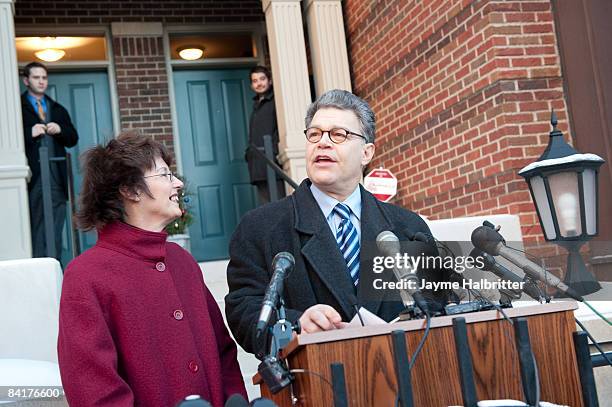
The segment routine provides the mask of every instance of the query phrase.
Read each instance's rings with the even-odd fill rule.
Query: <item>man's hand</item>
[[[35,138],[45,134],[47,130],[47,126],[43,124],[37,124],[32,127],[32,137]]]
[[[46,127],[47,129],[47,133],[50,135],[55,135],[61,133],[61,129],[59,125],[57,123],[53,122],[49,122]]]
[[[340,314],[331,306],[323,304],[316,304],[316,305],[309,307],[302,315],[299,320],[302,333],[311,333],[343,328],[349,323],[342,321]]]

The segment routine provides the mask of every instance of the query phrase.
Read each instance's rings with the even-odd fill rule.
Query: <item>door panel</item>
[[[232,163],[240,163],[244,162],[244,153],[246,149],[248,141],[248,126],[243,125],[246,117],[247,123],[250,113],[246,111],[244,104],[238,103],[234,103],[230,106],[230,102],[241,101],[246,99],[243,89],[243,83],[239,80],[226,80],[222,82],[225,119],[228,137],[227,138],[229,158]]]
[[[191,126],[191,142],[195,149],[196,154],[194,158],[197,166],[212,165],[217,165],[215,142],[215,133],[213,127],[213,113],[211,109],[210,87],[208,81],[196,81],[187,83],[188,95],[188,104],[190,113],[189,117]]]
[[[183,161],[183,171],[195,199],[191,206],[195,221],[190,228],[192,254],[200,261],[228,258],[229,238],[241,217],[245,212],[255,207],[256,197],[255,188],[250,185],[244,154],[248,141],[248,125],[252,93],[249,86],[249,71],[244,69],[223,70],[196,70],[174,71],[174,79],[179,132]]]

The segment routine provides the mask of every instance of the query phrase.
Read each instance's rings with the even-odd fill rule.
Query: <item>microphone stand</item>
[[[275,394],[292,383],[294,378],[287,367],[285,360],[279,358],[280,351],[288,345],[292,338],[293,332],[300,333],[299,321],[295,326],[286,318],[286,312],[284,306],[284,300],[280,297],[278,306],[275,310],[278,317],[276,322],[271,329],[271,335],[270,352],[266,355],[258,366],[258,370],[263,380],[269,388],[272,394]]]
[[[288,320],[286,318],[286,313],[284,305],[284,301],[281,296],[279,299],[279,305],[276,310],[277,311],[278,319],[272,328],[272,338],[271,347],[269,355],[273,355],[276,356],[282,349],[288,345],[292,338],[294,331],[299,334],[299,324],[295,326]]]
[[[39,136],[39,146],[38,144],[39,155],[40,177],[43,208],[43,216],[45,239],[46,253],[47,257],[55,258],[57,254],[57,250],[55,238],[55,223],[53,209],[53,199],[51,185],[51,180],[53,176],[52,171],[50,166],[52,162],[65,162],[68,167],[68,162],[66,157],[54,156],[54,152],[49,150],[53,147],[51,136],[45,132],[45,133]],[[68,183],[71,184],[71,180],[69,177]],[[70,168],[66,168],[69,174]],[[68,187],[72,189],[72,184]],[[46,126],[47,121],[43,122]]]
[[[539,298],[533,298],[540,303],[547,302],[545,303],[550,303],[551,297],[547,294],[545,289],[541,289],[536,280],[530,276],[525,272],[525,275],[523,279],[524,285],[532,288],[532,291],[537,291],[539,294]]]
[[[51,186],[51,176],[50,161],[58,159],[55,157],[50,157],[49,150],[49,137],[46,133],[40,136],[41,140],[39,147],[39,158],[41,191],[43,206],[43,216],[45,237],[46,255],[53,258],[57,256],[55,237],[53,206]]]

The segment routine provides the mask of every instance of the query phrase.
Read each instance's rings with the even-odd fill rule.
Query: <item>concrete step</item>
[[[227,327],[225,313],[225,309],[224,296],[229,292],[226,276],[226,271],[229,260],[220,260],[222,261],[201,262],[199,264],[206,285],[217,302]],[[259,386],[252,385],[252,377],[256,374],[259,361],[253,355],[246,352],[238,345],[238,354],[237,356],[245,384],[249,399],[253,399],[260,396]]]
[[[207,284],[214,282],[222,281],[226,281],[226,270],[230,260],[218,260],[220,261],[200,262],[199,265],[203,273],[205,280]]]

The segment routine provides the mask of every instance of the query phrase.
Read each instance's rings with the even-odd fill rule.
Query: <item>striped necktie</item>
[[[38,99],[36,100],[37,106],[38,116],[42,122],[46,122],[46,114],[43,107],[40,99]]]
[[[350,219],[350,208],[346,205],[338,202],[333,211],[340,216],[341,220],[336,232],[336,240],[339,248],[346,262],[348,272],[354,285],[357,286],[359,279],[359,258],[360,248],[359,237],[356,229]]]

